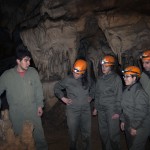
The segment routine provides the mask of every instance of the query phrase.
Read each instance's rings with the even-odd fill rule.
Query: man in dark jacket
[[[148,51],[144,51],[142,55],[142,60],[144,71],[142,73],[140,81],[144,89],[149,96],[150,99],[150,50],[146,50]]]
[[[143,88],[148,95],[149,97],[149,107],[150,105],[150,50],[145,50],[147,51],[144,51],[141,57],[144,70],[142,73],[141,77],[140,82],[141,83]],[[150,129],[149,131],[149,138],[150,136]],[[150,112],[150,109],[149,110]]]
[[[44,134],[41,121],[41,116],[43,113],[42,106],[43,108],[43,97],[42,86],[37,72],[34,68],[30,67],[29,68],[30,64],[31,55],[29,51],[22,45],[21,45],[17,47],[16,52],[16,58],[17,66],[4,72],[0,78],[0,95],[5,91],[6,91],[6,95],[9,106],[9,111],[10,119],[12,122],[14,131],[17,135],[21,134],[22,130],[23,124],[26,120],[28,120],[33,124],[34,128],[33,136],[34,136],[35,141],[37,150],[48,150],[47,144],[45,140]]]

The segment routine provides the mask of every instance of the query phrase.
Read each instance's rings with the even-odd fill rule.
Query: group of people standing
[[[56,83],[54,90],[55,94],[62,102],[66,104],[66,113],[70,139],[70,150],[77,150],[77,142],[79,129],[81,131],[82,139],[82,150],[91,150],[91,109],[90,102],[94,99],[95,106],[92,115],[98,115],[98,119],[99,129],[102,141],[102,146],[103,150],[120,150],[120,129],[125,132],[127,143],[129,150],[143,150],[150,132],[150,50],[148,50],[143,52],[141,58],[144,70],[141,75],[140,69],[136,66],[127,66],[123,72],[123,77],[125,85],[125,89],[123,85],[121,77],[115,72],[115,58],[109,54],[105,56],[100,63],[101,65],[102,75],[100,75],[95,84],[87,75],[87,61],[83,59],[77,59],[75,62],[70,75]],[[38,74],[36,70],[30,66],[31,55],[27,48],[22,45],[17,47],[16,54],[16,59],[17,65],[13,68],[6,71],[0,76],[0,96],[5,90],[9,108],[10,120],[12,121],[14,132],[19,135],[22,129],[23,124],[27,119],[33,123],[34,129],[33,135],[34,137],[37,150],[48,150],[48,146],[45,139],[41,121],[41,117],[43,113],[43,96],[42,85]]]
[[[103,150],[121,150],[120,139],[120,129],[125,132],[127,144],[129,150],[144,150],[147,140],[150,135],[150,50],[148,50],[143,52],[141,58],[144,70],[142,74],[138,66],[127,66],[123,71],[124,87],[121,77],[115,71],[115,59],[113,56],[109,55],[104,56],[104,57],[100,63],[101,65],[102,75],[99,76],[95,84],[92,84],[87,76],[87,61],[83,59],[77,59],[74,65],[72,70],[72,74],[58,82],[55,86],[54,89],[56,96],[66,104],[66,113],[70,139],[70,150],[77,150],[77,143],[78,131],[81,131],[83,147],[84,150],[91,150],[90,144],[91,124],[91,114],[90,103],[92,99],[94,99],[95,107],[92,113],[94,115],[98,115],[98,119],[99,129],[101,137]]]

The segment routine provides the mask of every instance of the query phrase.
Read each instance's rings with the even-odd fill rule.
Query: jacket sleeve
[[[116,85],[114,85],[115,89],[116,97],[116,106],[115,113],[120,114],[121,114],[121,106],[122,92],[123,88],[122,83],[122,81],[120,77],[118,76],[117,75],[116,81]]]
[[[44,106],[43,102],[44,98],[43,93],[42,83],[41,82],[37,71],[35,70],[34,74],[35,72],[35,77],[34,75],[35,79],[34,83],[35,93],[35,98],[37,103],[37,107],[43,107]]]
[[[99,90],[98,85],[98,80],[95,85],[95,89],[94,100],[94,105],[97,110],[98,110],[98,106],[99,98],[99,92],[98,88]]]
[[[89,95],[93,100],[95,97],[95,82],[93,80],[90,87]]]
[[[66,88],[65,83],[65,79],[61,80],[55,84],[54,88],[54,92],[56,96],[56,97],[60,99],[66,95],[64,95],[64,91]]]
[[[6,89],[6,78],[5,73],[3,73],[0,78],[0,96]],[[0,108],[1,106],[1,97],[0,99]]]
[[[135,106],[133,112],[133,114],[134,112],[133,117],[131,121],[131,127],[135,129],[139,128],[145,119],[149,111],[149,101],[148,96],[143,90],[139,91],[139,89],[135,94],[135,99],[134,97],[135,101]]]
[[[120,114],[120,120],[121,122],[125,122],[125,118],[123,112]]]

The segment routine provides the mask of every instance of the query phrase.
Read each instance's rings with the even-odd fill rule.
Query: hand
[[[136,130],[133,128],[131,128],[130,133],[132,136],[136,136],[137,134],[137,130]]]
[[[38,111],[37,114],[40,118],[42,116],[43,112],[43,111],[42,107],[38,107]]]
[[[120,127],[123,132],[124,130],[125,123],[123,122],[121,122]]]
[[[61,100],[67,105],[68,105],[72,104],[72,100],[68,98],[63,97]]]
[[[119,118],[119,114],[114,114],[112,117],[112,119],[118,119]]]
[[[96,116],[97,115],[97,111],[94,107],[94,109],[92,113],[93,116]]]
[[[93,100],[92,99],[91,97],[88,97],[88,101],[89,103]]]

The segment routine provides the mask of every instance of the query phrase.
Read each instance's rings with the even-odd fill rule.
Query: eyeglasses
[[[130,75],[126,75],[122,77],[125,79],[126,78],[133,77]]]

